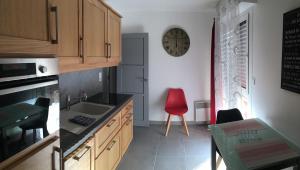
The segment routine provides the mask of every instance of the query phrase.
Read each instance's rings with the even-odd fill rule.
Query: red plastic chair
[[[176,89],[170,88],[168,91],[168,93],[165,106],[165,111],[169,114],[168,116],[167,125],[167,129],[165,135],[166,137],[168,134],[168,132],[170,128],[171,122],[171,115],[176,115],[181,117],[183,125],[184,125],[187,136],[189,136],[188,128],[186,122],[184,118],[184,114],[188,111],[188,108],[183,89],[180,88]]]

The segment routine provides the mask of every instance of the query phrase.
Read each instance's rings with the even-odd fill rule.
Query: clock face
[[[162,41],[163,46],[167,53],[175,57],[178,57],[184,55],[188,50],[190,46],[190,41],[189,37],[186,32],[182,29],[178,28],[173,28],[169,30],[164,34]]]

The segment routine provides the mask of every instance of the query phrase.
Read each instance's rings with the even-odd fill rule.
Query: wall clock
[[[183,29],[179,28],[173,28],[169,30],[163,35],[162,42],[163,46],[167,53],[175,57],[179,57],[185,54],[188,50],[190,46],[190,40],[188,35]]]

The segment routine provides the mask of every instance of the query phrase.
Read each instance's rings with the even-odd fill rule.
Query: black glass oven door
[[[57,76],[54,77],[45,79],[47,80],[40,79],[33,81],[24,81],[20,83],[23,85],[17,84],[21,82],[14,82],[10,85],[6,84],[0,84],[0,120],[1,148],[1,161],[2,161],[28,147],[44,138],[50,134],[53,133],[59,129],[59,89]]]

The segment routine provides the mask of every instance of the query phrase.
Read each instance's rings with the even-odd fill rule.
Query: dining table
[[[300,148],[292,142],[289,138],[270,126],[262,120],[258,118],[252,118],[254,119],[249,119],[219,124],[209,125],[211,133],[211,164],[212,170],[216,170],[216,151],[218,150],[226,166],[227,170],[278,170],[290,167],[296,170],[300,170]]]

